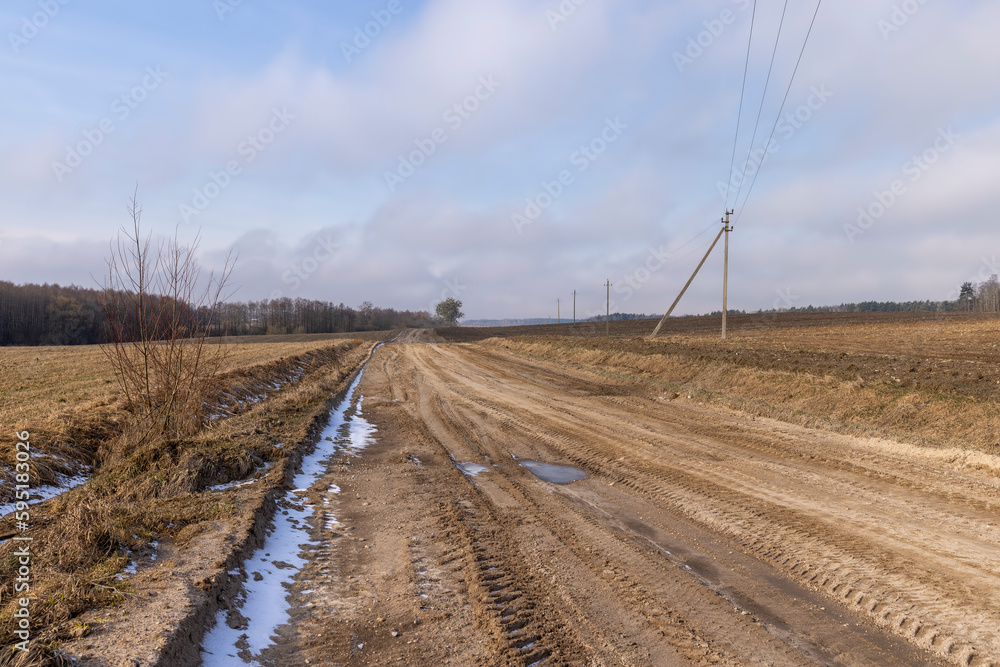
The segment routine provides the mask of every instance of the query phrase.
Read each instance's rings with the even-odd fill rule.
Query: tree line
[[[404,328],[430,328],[435,324],[428,312],[420,311],[401,311],[390,308],[380,308],[366,301],[356,309],[345,305],[313,300],[284,298],[276,299],[222,304],[218,306],[217,322],[213,328],[213,334],[238,335],[338,333],[346,332],[379,331]]]
[[[959,297],[955,300],[935,301],[930,300],[902,302],[884,301],[868,301],[856,303],[847,303],[834,306],[822,306],[792,307],[784,309],[761,310],[760,313],[791,312],[805,313],[812,312],[844,312],[853,313],[876,312],[976,312],[991,313],[1000,312],[1000,282],[997,275],[992,275],[988,280],[977,284],[966,282],[958,290]],[[720,311],[714,314],[722,315]]]
[[[191,320],[207,328],[212,336],[220,336],[307,333],[339,333],[434,326],[429,313],[380,308],[366,301],[357,308],[325,301],[286,298],[218,304],[213,318],[210,307],[192,310]],[[22,285],[0,280],[0,345],[71,345],[109,343],[108,320],[103,306],[101,290],[70,286],[26,284]],[[187,304],[178,304],[165,297],[153,297],[148,305],[150,309],[187,308]]]

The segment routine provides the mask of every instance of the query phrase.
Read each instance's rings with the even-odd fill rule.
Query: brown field
[[[287,341],[246,351],[233,377],[288,373],[311,354],[303,381],[238,409],[201,435],[128,456],[74,491],[40,506],[41,536],[65,535],[67,545],[44,552],[48,593],[68,596],[48,609],[38,665],[74,655],[82,665],[198,665],[202,636],[218,609],[229,609],[228,626],[247,628],[238,600],[262,575],[243,565],[264,541],[268,519],[277,512],[307,511],[310,540],[288,590],[290,617],[260,656],[239,644],[225,663],[364,665],[1000,665],[1000,318],[959,314],[799,314],[731,317],[729,340],[718,339],[719,318],[678,318],[657,342],[644,339],[656,322],[620,322],[604,337],[604,324],[408,332],[374,352],[345,415],[361,409],[376,430],[375,441],[361,453],[335,452],[309,488],[289,492],[296,461],[312,447],[330,396],[367,357],[372,343],[286,349]],[[526,461],[571,466],[586,476],[566,485],[544,481],[521,464]],[[154,538],[161,558],[120,582],[113,576]],[[205,486],[234,479],[256,482],[211,494]]]
[[[48,346],[44,347],[0,347],[0,432],[39,428],[61,412],[82,412],[115,399],[117,392],[108,362],[98,346]],[[238,337],[226,339],[225,344],[229,348],[223,370],[234,370],[306,353],[338,340],[386,340],[388,332],[367,332],[356,334],[332,334]]]
[[[111,422],[121,416],[118,404],[119,390],[106,357],[99,346],[47,346],[43,347],[0,347],[0,434],[28,431],[34,435],[36,463],[40,483],[47,484],[57,480],[57,474],[72,475],[78,466],[93,466],[98,441],[111,436]],[[283,359],[295,358],[346,340],[380,341],[396,334],[391,332],[368,332],[357,335],[336,334],[242,337],[225,339],[226,350],[221,372],[227,376],[253,375],[256,368],[263,382],[270,371],[267,366]],[[14,450],[3,447],[0,451],[0,467],[10,467]],[[0,471],[0,480],[6,478]]]

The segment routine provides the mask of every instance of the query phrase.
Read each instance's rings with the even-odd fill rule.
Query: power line
[[[715,227],[714,223],[707,227],[695,236],[683,244],[675,248],[670,251],[671,256],[676,255],[679,251],[693,243],[703,236],[709,231]]]
[[[788,0],[785,1],[769,66],[769,68],[757,115],[751,140],[748,149],[747,158],[743,170],[736,196],[734,200],[734,205],[738,203],[739,199],[753,152],[754,143],[756,138],[769,84],[773,69],[774,63],[787,10]]]
[[[735,165],[735,158],[738,141],[746,83],[750,57],[756,9],[756,0],[754,1],[751,24],[743,79],[739,109],[731,161],[731,168],[727,185],[727,191],[725,204],[728,211],[729,195],[729,191],[732,180],[733,172]]]
[[[815,24],[818,13],[822,4],[822,0],[818,0],[817,5],[799,55],[788,86],[767,142],[765,145],[770,145],[774,133],[780,121],[783,110],[787,102],[788,97],[793,84],[807,45]],[[736,221],[738,223],[758,177],[762,168],[758,168],[755,172],[751,185],[737,216]]]

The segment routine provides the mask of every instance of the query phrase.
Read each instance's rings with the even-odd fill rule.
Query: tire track
[[[719,466],[691,463],[689,459],[699,451],[727,460],[739,454],[731,443],[706,448],[699,439],[680,438],[681,451],[666,450],[663,439],[651,438],[651,417],[622,415],[620,406],[602,404],[598,397],[574,406],[580,394],[589,394],[584,383],[576,379],[567,382],[571,391],[549,395],[559,376],[550,371],[540,371],[546,381],[533,384],[523,364],[503,360],[502,368],[489,356],[448,347],[416,354],[430,373],[450,378],[449,388],[482,412],[468,416],[472,422],[488,414],[502,429],[516,429],[544,447],[553,449],[594,475],[665,503],[671,509],[736,540],[745,551],[775,565],[800,581],[816,586],[849,608],[860,610],[886,629],[962,664],[990,664],[990,660],[962,637],[977,635],[976,629],[994,629],[997,609],[979,593],[956,586],[954,571],[942,570],[942,562],[961,570],[954,558],[919,564],[883,543],[874,544],[869,534],[865,539],[832,525],[830,519],[785,506],[789,498],[762,499],[746,491],[747,485]],[[756,433],[744,448],[741,462],[761,455],[775,459],[787,471],[791,438],[778,437],[778,444],[762,447]],[[647,452],[626,452],[638,461],[613,456],[624,451],[615,440],[641,445]],[[983,529],[980,516],[967,519],[966,534]],[[835,464],[834,468],[847,480],[852,466]],[[810,467],[798,453],[791,459],[793,467]],[[988,645],[996,636],[986,631],[978,640]],[[892,490],[892,475],[878,481]],[[923,517],[948,515],[923,509]],[[498,401],[498,385],[506,390]],[[886,573],[887,567],[906,575]],[[984,612],[969,611],[986,604]],[[874,455],[866,464],[874,469]],[[954,508],[968,514],[969,507]],[[942,601],[941,591],[949,592]]]

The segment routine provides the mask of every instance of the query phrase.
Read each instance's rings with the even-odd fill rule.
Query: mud
[[[291,588],[292,621],[281,628],[264,664],[621,665],[992,665],[1000,654],[1000,532],[996,521],[1000,483],[993,475],[900,455],[858,439],[691,405],[662,402],[626,386],[610,388],[579,372],[468,345],[423,345],[412,339],[379,349],[361,382],[365,415],[378,434],[360,456],[341,454],[310,489],[339,523],[311,522],[314,548]],[[546,484],[520,464],[526,461],[563,461],[588,475],[567,485]],[[470,478],[455,463],[480,462],[488,470]]]

